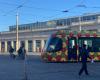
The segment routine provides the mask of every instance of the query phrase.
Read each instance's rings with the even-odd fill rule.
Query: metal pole
[[[19,47],[19,43],[18,40],[19,42],[18,30],[18,12],[17,10],[16,21],[16,51],[17,51]]]
[[[71,18],[69,19],[70,21],[70,33],[72,31],[71,24]]]
[[[79,29],[80,33],[82,29],[81,26],[81,16],[79,16]]]
[[[1,47],[2,39],[2,35],[0,31],[0,53],[1,51]]]

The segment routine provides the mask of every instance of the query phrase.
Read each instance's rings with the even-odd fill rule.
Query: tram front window
[[[48,52],[53,52],[60,51],[62,48],[62,40],[60,38],[56,37],[50,37],[47,42],[45,46],[45,50]]]

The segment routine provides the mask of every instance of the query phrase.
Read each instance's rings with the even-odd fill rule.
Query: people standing
[[[14,50],[10,44],[9,49],[10,57],[14,59],[15,59],[16,56],[13,54]]]
[[[84,43],[83,46],[80,51],[83,51],[81,52],[80,53],[78,58],[79,62],[81,57],[82,66],[79,72],[79,77],[83,72],[84,70],[85,72],[86,73],[84,74],[89,75],[87,68],[87,58],[90,58],[91,59],[90,55],[89,57],[89,52],[87,48],[86,50],[86,45]]]
[[[26,52],[25,47],[23,42],[22,44],[18,51],[18,56],[19,58],[24,60],[26,55]]]

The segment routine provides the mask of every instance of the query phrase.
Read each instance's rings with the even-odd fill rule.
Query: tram
[[[78,59],[79,51],[83,44],[86,44],[86,46],[89,51],[89,53],[90,57],[94,59],[94,61],[100,61],[100,40],[99,33],[93,32],[88,32],[84,31],[78,32],[70,32],[61,30],[55,33],[51,34],[47,41],[42,53],[41,54],[43,60],[49,62],[64,62],[73,61],[77,61]]]

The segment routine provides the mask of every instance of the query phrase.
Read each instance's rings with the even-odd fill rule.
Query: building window
[[[7,41],[7,50],[8,52],[11,45],[11,41]]]
[[[79,17],[75,17],[77,18],[71,18],[71,22],[79,22]]]
[[[63,22],[60,20],[57,21],[57,26],[63,26]]]
[[[41,50],[41,40],[36,40],[36,52],[40,52]]]
[[[1,42],[1,52],[4,52],[5,50],[5,42]]]
[[[33,44],[32,40],[29,40],[28,43],[28,51],[31,52],[32,52],[33,48]]]
[[[95,20],[97,19],[97,16],[91,15],[93,16],[84,16],[82,17],[82,21],[86,21]]]

